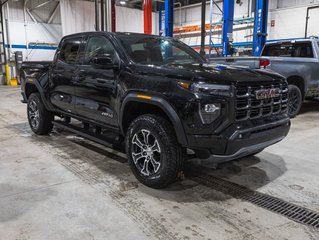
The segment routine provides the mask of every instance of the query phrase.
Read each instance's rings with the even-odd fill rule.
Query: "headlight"
[[[200,110],[199,112],[201,120],[203,124],[209,124],[213,122],[220,116],[221,112],[221,104],[219,103],[212,103],[208,104],[200,104]]]
[[[195,93],[201,93],[218,96],[232,96],[232,93],[231,86],[227,85],[212,84],[202,83],[195,83],[191,85],[190,89]]]

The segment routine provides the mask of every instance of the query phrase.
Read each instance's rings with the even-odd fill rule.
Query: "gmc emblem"
[[[275,98],[280,96],[280,89],[278,88],[274,88],[270,89],[266,89],[258,90],[255,92],[255,96],[257,100],[261,100],[266,99]]]

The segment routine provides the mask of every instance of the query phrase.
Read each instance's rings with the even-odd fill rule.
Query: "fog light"
[[[215,104],[206,104],[201,106],[200,109],[200,116],[203,124],[209,124],[216,120],[220,115],[221,111],[221,104],[217,103],[213,103]]]
[[[207,104],[205,105],[204,106],[205,112],[208,113],[214,113],[215,111],[219,111],[220,109],[220,103],[219,106],[217,106],[214,104]]]

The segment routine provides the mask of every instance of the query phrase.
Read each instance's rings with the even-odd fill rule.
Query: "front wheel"
[[[131,123],[126,136],[126,150],[129,161],[129,164],[135,177],[143,184],[152,188],[158,188],[156,189],[164,188],[176,181],[181,174],[184,160],[184,156],[182,148],[178,143],[175,134],[175,132],[171,124],[165,119],[159,116],[148,114],[137,117],[132,123]]]
[[[54,118],[54,115],[46,109],[39,94],[40,93],[32,93],[28,99],[27,108],[27,112],[29,124],[33,132],[39,135],[49,134],[52,130],[53,126],[52,122]]]
[[[294,118],[299,112],[301,108],[303,100],[302,98],[302,94],[299,88],[300,87],[298,87],[294,85],[289,85],[288,90],[289,88],[288,103],[288,114],[290,118]]]

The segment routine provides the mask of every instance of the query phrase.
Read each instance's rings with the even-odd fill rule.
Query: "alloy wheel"
[[[132,157],[135,165],[141,174],[145,176],[150,176],[155,174],[159,171],[161,164],[161,149],[158,141],[154,135],[150,131],[145,129],[142,129],[137,132],[134,135],[131,142],[132,146]]]
[[[32,100],[29,104],[28,109],[28,113],[30,121],[30,123],[32,127],[32,128],[37,129],[39,125],[39,118],[40,118],[39,114],[39,110],[37,104],[35,100]]]

